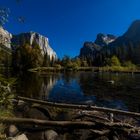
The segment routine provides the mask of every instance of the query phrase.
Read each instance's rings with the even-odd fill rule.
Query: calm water
[[[19,77],[19,81],[16,88],[17,89],[17,93],[23,96],[46,100],[56,102],[74,103],[79,104],[91,104],[99,106],[103,106],[108,107],[120,109],[140,112],[140,75],[138,74],[126,74],[104,73],[82,72],[79,72],[75,73],[65,73],[41,75],[35,74],[25,74]],[[114,83],[109,83],[110,79],[114,81]]]

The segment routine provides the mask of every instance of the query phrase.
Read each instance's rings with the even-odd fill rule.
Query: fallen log
[[[0,123],[13,124],[25,124],[36,125],[52,127],[69,127],[78,128],[82,129],[89,128],[89,129],[95,126],[96,125],[97,125],[109,128],[116,127],[122,128],[122,127],[127,129],[131,129],[136,130],[134,129],[140,130],[140,128],[138,127],[136,127],[127,123],[121,123],[115,122],[117,123],[109,122],[105,122],[97,120],[94,120],[94,122],[88,121],[53,121],[43,120],[27,118],[14,118],[0,117]]]
[[[61,127],[76,128],[88,128],[86,129],[90,128],[94,128],[95,124],[94,122],[90,122],[86,121],[85,122],[71,121],[55,121],[41,120],[37,119],[25,118],[12,118],[0,117],[0,123],[11,124],[20,124],[20,125],[22,124],[27,125],[25,124],[32,125],[42,126],[51,127]]]
[[[12,118],[0,117],[0,123],[11,124],[18,124],[23,125],[21,124],[28,125],[33,125],[37,127],[43,126],[47,127],[45,128],[47,129],[51,127],[57,127],[71,129],[92,129],[93,133],[97,133],[101,135],[102,135],[109,132],[108,130],[112,131],[112,130],[124,132],[129,135],[131,132],[139,134],[140,130],[140,128],[138,127],[136,127],[126,123],[116,123],[110,122],[112,123],[106,122],[104,122],[95,120],[94,122],[86,121],[54,121],[41,120],[37,119],[21,118]],[[96,128],[104,129],[104,132],[100,132],[100,130],[96,130]],[[45,129],[44,127],[43,129]]]
[[[107,113],[112,113],[120,115],[124,115],[134,117],[140,117],[140,113],[126,111],[114,109],[109,108],[101,107],[86,105],[76,105],[72,104],[58,103],[45,101],[41,100],[33,99],[25,97],[18,96],[17,99],[18,99],[29,102],[36,103],[49,106],[63,108],[75,109],[79,109],[93,111],[99,111]]]

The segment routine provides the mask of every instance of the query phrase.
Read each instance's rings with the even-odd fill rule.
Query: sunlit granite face
[[[30,32],[29,35],[30,33],[30,45],[31,43],[31,46],[34,41],[39,45],[43,55],[45,55],[47,53],[49,57],[50,55],[50,60],[52,60],[52,58],[57,59],[57,56],[55,51],[50,47],[49,43],[49,39],[48,38],[43,36],[39,34],[34,32]]]
[[[7,31],[2,28],[4,27],[0,27],[0,44],[1,44],[10,49],[11,49],[11,42],[12,34],[11,34]]]
[[[46,53],[50,58],[50,60],[54,59],[55,61],[57,58],[57,56],[55,51],[50,47],[48,38],[41,35],[35,32],[30,32],[26,33],[22,33],[18,35],[14,35],[12,39],[12,42],[16,45],[22,45],[23,37],[25,41],[26,39],[26,42],[29,42],[31,46],[33,43],[34,42],[36,42],[39,46],[41,50],[43,57]]]

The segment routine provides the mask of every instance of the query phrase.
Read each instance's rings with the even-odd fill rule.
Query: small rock
[[[44,136],[45,134],[45,140],[57,140],[58,135],[57,132],[56,132],[53,130],[49,130],[45,131],[45,132]]]
[[[18,102],[19,107],[21,105],[25,105],[26,103],[24,101],[20,100]]]
[[[117,136],[113,136],[113,140],[119,140]]]
[[[112,113],[110,113],[109,116],[110,121],[113,122],[114,120],[114,114]]]
[[[10,125],[7,130],[4,131],[6,131],[6,135],[9,137],[13,137],[16,136],[19,131],[17,127],[14,125]]]
[[[19,100],[17,106],[16,110],[17,108],[17,110],[23,112],[21,111],[25,111],[29,110],[29,105],[25,102],[21,100]]]
[[[14,138],[17,140],[28,140],[27,136],[24,134],[22,134],[20,135]]]
[[[93,100],[86,100],[84,103],[85,104],[90,106],[95,104],[94,103]]]
[[[10,137],[5,140],[28,140],[28,139],[25,134],[21,134],[21,135],[14,137]]]
[[[108,80],[108,83],[113,84],[116,82],[114,80],[110,80],[109,82]]]

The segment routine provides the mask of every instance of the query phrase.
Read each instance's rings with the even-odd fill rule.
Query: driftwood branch
[[[92,128],[96,125],[102,126],[107,128],[116,127],[123,128],[121,127],[128,129],[133,129],[134,131],[135,127],[136,126],[133,126],[127,123],[112,123],[94,120],[94,122],[88,121],[55,121],[41,120],[37,119],[25,118],[12,118],[0,117],[0,121],[1,123],[14,124],[23,124],[38,125],[52,127],[50,126],[55,127],[66,127],[81,128],[79,129],[84,128],[82,129],[87,128],[91,129]],[[138,128],[137,126],[137,130],[140,130],[139,126]]]
[[[125,111],[114,109],[107,108],[103,107],[99,107],[86,105],[76,105],[72,104],[58,103],[50,102],[39,100],[29,98],[23,97],[18,96],[18,99],[23,100],[29,102],[36,103],[44,105],[56,107],[63,108],[78,109],[86,110],[95,111],[99,111],[107,113],[112,113],[116,114],[129,116],[134,117],[140,117],[140,113]]]
[[[0,123],[13,124],[22,124],[27,125],[25,124],[32,125],[44,126],[49,127],[60,127],[75,128],[88,128],[86,129],[90,128],[94,128],[95,124],[94,122],[82,121],[84,122],[72,121],[55,121],[41,120],[37,119],[25,118],[12,118],[0,117]]]
[[[113,130],[121,132],[124,132],[129,135],[129,134],[133,133],[140,134],[140,128],[138,127],[136,127],[126,123],[116,123],[110,122],[112,123],[106,122],[104,122],[95,120],[94,122],[86,121],[80,121],[82,122],[74,121],[51,121],[35,119],[23,118],[10,118],[0,117],[0,123],[11,124],[18,124],[23,125],[21,124],[27,125],[25,124],[31,125],[35,125],[37,127],[45,126],[46,127],[42,129],[47,129],[51,127],[57,127],[71,129],[92,129],[91,131],[94,133],[101,135],[107,134],[108,133]],[[99,127],[105,131],[97,130],[95,129]]]
[[[111,132],[110,131],[109,129],[103,130],[96,130],[90,129],[90,130],[93,134],[100,135],[105,135]]]
[[[85,113],[84,114],[80,114],[75,116],[74,118],[73,116],[73,120],[85,118],[83,117],[87,117],[93,119],[98,119],[98,120],[110,122],[110,120],[104,117],[96,116],[98,115]]]

